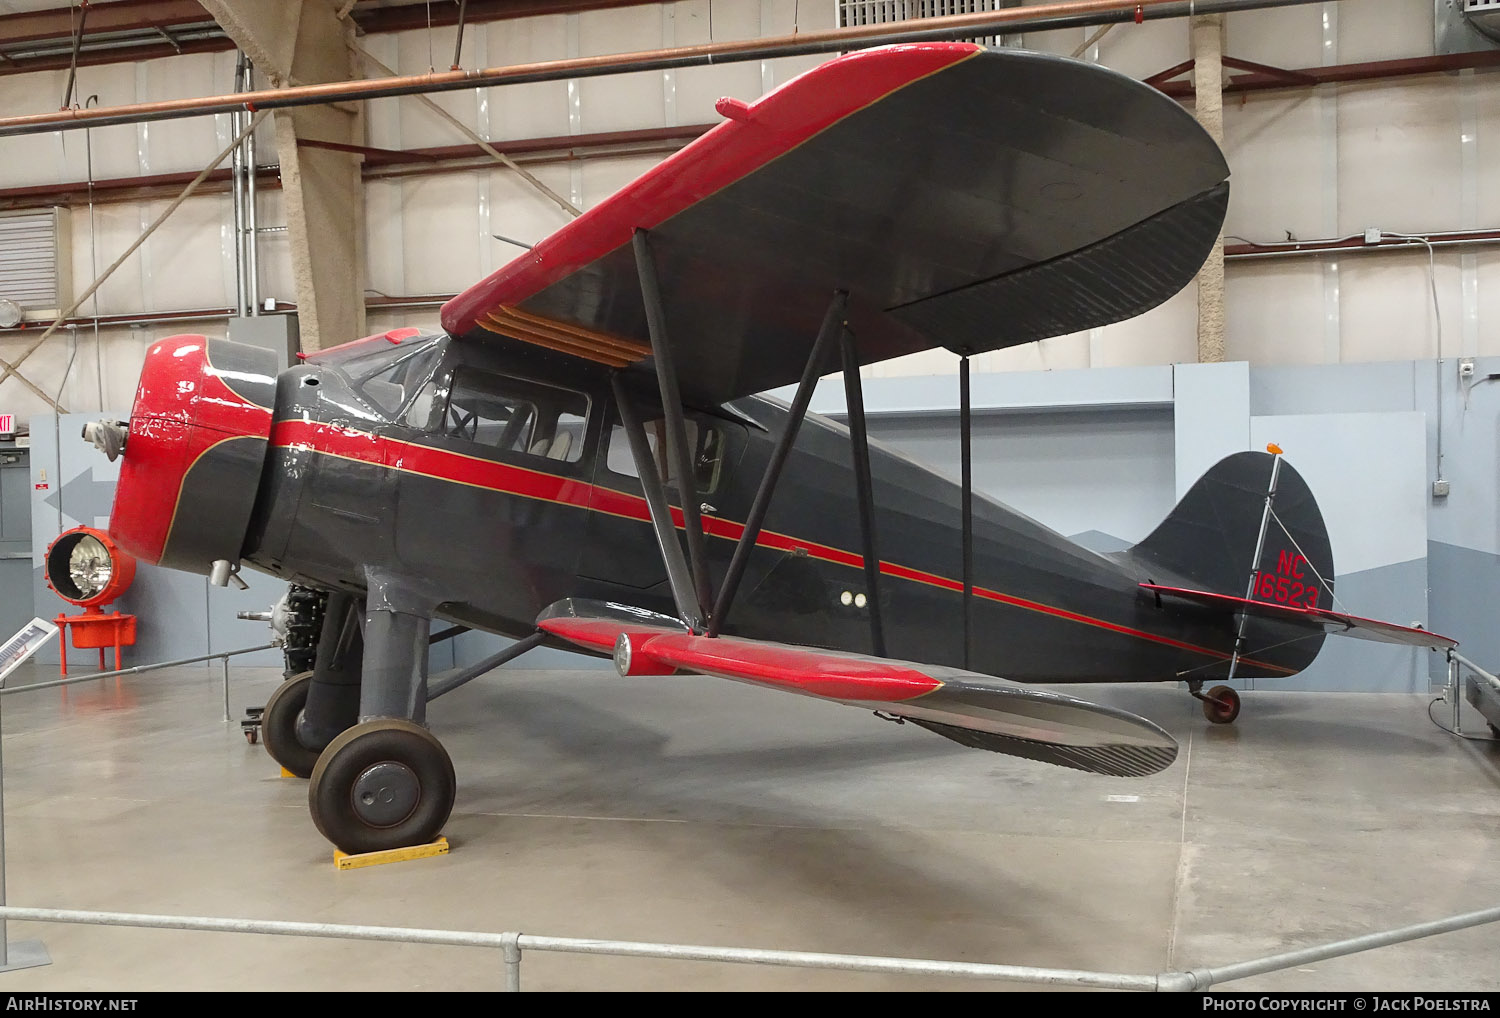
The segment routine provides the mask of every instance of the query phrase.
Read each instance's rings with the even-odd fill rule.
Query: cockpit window
[[[339,365],[347,373],[356,390],[374,407],[391,419],[395,419],[410,400],[431,376],[441,355],[441,342],[439,338],[400,349],[392,361],[390,348],[383,350],[377,349]]]
[[[684,421],[688,448],[692,451],[696,489],[699,494],[710,494],[717,488],[722,470],[725,448],[725,435],[721,428],[706,420],[701,428],[697,420],[690,416]],[[665,419],[657,418],[643,424],[649,448],[664,486],[675,490],[677,483],[677,470],[666,455]],[[624,426],[616,423],[609,434],[605,466],[614,473],[628,477],[639,477]]]
[[[414,399],[406,415],[408,425],[507,452],[568,463],[581,459],[590,400],[584,394],[524,379],[503,376],[472,368],[460,367],[454,371],[445,391],[436,384],[427,386]]]

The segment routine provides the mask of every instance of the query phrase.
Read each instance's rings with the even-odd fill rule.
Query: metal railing
[[[493,948],[502,952],[505,990],[521,990],[520,967],[524,951],[645,958],[1003,981],[1037,985],[1141,991],[1198,991],[1231,981],[1500,921],[1500,906],[1211,968],[1141,974],[876,956],[532,935],[516,932],[487,932],[22,907],[5,904],[3,802],[0,798],[0,968],[8,967],[7,925],[10,920],[75,924]],[[225,720],[230,722],[228,658],[275,648],[275,643],[0,689],[1,696],[215,660],[222,660]],[[1499,687],[1500,679],[1454,652],[1449,653],[1450,679],[1456,695],[1456,675],[1460,663]]]
[[[1452,706],[1452,734],[1462,736],[1461,713],[1463,692],[1460,682],[1460,665],[1466,668],[1474,675],[1500,693],[1500,678],[1483,668],[1454,649],[1449,649],[1446,654],[1448,663],[1448,682],[1443,693]]]
[[[264,645],[224,652],[219,652],[105,672],[100,672],[17,686],[0,685],[0,703],[4,696],[37,690],[61,687],[113,677],[139,674],[176,666],[222,659],[223,677],[224,722],[231,721],[229,709],[229,672],[228,659],[234,656],[276,648],[273,642]],[[0,764],[0,907],[5,906],[5,854],[3,786],[3,764]],[[0,969],[9,968],[12,963],[8,933],[4,920],[0,917]],[[54,626],[47,638],[59,634]],[[3,712],[0,712],[0,728],[3,728]],[[45,958],[45,952],[37,945],[40,955]],[[30,961],[25,964],[37,964],[46,962]]]
[[[1199,991],[1227,982],[1499,921],[1500,906],[1218,967],[1144,974],[1117,973],[1010,965],[728,947],[542,936],[513,932],[504,933],[185,916],[0,906],[0,924],[13,920],[111,926],[478,947],[500,949],[503,958],[505,991],[521,990],[520,967],[524,951],[649,958],[1006,981],[1038,985],[1167,992]]]
[[[224,718],[225,723],[232,721],[229,705],[229,658],[245,654],[277,649],[278,644],[268,643],[263,645],[178,659],[104,672],[100,672],[17,686],[0,688],[0,696],[70,685],[81,682],[143,673],[178,666],[222,659]]]

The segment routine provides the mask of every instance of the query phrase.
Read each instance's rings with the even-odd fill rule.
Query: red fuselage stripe
[[[288,420],[276,423],[270,440],[273,447],[299,448],[449,482],[468,485],[650,523],[649,510],[644,498],[586,482],[323,423]],[[975,596],[1218,659],[1228,659],[1222,652],[990,589],[975,586]],[[781,551],[803,551],[813,558],[860,570],[864,563],[859,554],[788,535],[762,530],[756,545]],[[959,592],[964,588],[960,581],[882,560],[880,574]],[[715,517],[703,518],[706,534],[736,542],[744,532],[743,524]],[[1292,674],[1291,669],[1242,657],[1246,663]],[[683,526],[680,509],[671,509],[675,524]]]

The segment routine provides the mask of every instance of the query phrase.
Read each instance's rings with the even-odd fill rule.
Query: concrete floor
[[[862,711],[707,678],[616,678],[611,671],[517,671],[485,678],[433,704],[429,720],[453,754],[461,785],[446,857],[339,873],[307,816],[305,782],[283,778],[264,752],[223,721],[218,670],[189,668],[4,697],[4,809],[8,900],[16,905],[443,928],[890,955],[1144,973],[1215,965],[1499,904],[1500,753],[1495,745],[1461,742],[1435,729],[1418,696],[1252,692],[1235,727],[1211,728],[1185,692],[1165,687],[1075,687],[1076,692],[1141,712],[1173,731],[1185,748],[1174,766],[1150,779],[1105,779],[958,747],[921,730],[882,723]],[[54,964],[0,976],[0,990],[475,990],[503,985],[498,953],[475,949],[13,922],[11,939],[42,939]],[[1006,984],[724,965],[529,953],[522,968],[526,989],[972,989]],[[1226,989],[1500,990],[1498,924],[1226,985]],[[267,669],[235,670],[232,713],[263,703],[279,676]],[[12,683],[52,678],[50,670],[26,665]]]

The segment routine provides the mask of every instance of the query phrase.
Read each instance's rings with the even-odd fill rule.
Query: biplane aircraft
[[[244,563],[294,584],[284,605],[294,674],[265,706],[264,741],[274,759],[310,781],[310,811],[320,832],[349,853],[426,843],[439,833],[456,800],[455,768],[425,721],[426,703],[540,643],[612,657],[622,674],[719,676],[854,705],[974,747],[1115,776],[1154,774],[1176,758],[1176,741],[1150,720],[1029,684],[1185,680],[1213,721],[1233,721],[1239,695],[1208,680],[1293,674],[1313,660],[1327,631],[1429,645],[1443,638],[1333,611],[1330,539],[1307,483],[1276,454],[1241,452],[1217,464],[1144,542],[1113,556],[1091,552],[993,500],[867,441],[859,366],[938,346],[966,356],[1120,321],[1157,306],[1192,280],[1220,232],[1228,199],[1227,164],[1214,142],[1176,102],[1121,73],[1053,56],[940,42],[856,52],[828,61],[753,103],[720,100],[723,123],[443,307],[440,333],[400,329],[318,352],[278,375],[266,351],[194,335],[166,339],[149,349],[130,421],[91,424],[84,436],[123,461],[109,529],[115,540],[144,561],[229,580]],[[428,645],[467,627],[519,641],[472,668],[428,676]],[[848,427],[806,413],[816,379],[841,369],[850,406]],[[757,394],[797,382],[790,405]],[[967,437],[967,359],[960,407]]]

